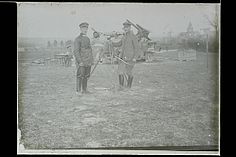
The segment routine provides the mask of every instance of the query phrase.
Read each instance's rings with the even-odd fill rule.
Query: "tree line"
[[[65,43],[62,39],[59,43],[57,40],[55,40],[52,42],[48,41],[47,44],[47,48],[55,48],[59,47],[64,48],[65,47]]]

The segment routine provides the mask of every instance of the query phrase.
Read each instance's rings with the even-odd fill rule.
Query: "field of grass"
[[[176,61],[177,52],[167,52],[158,55],[159,61],[152,63],[139,63],[135,65],[133,86],[131,90],[117,91],[118,77],[116,73],[117,65],[112,66],[107,64],[98,65],[95,71],[89,80],[88,87],[92,94],[80,96],[75,95],[75,67],[49,66],[31,64],[31,60],[23,60],[26,55],[18,54],[18,101],[19,127],[22,133],[21,141],[27,149],[80,148],[123,147],[143,147],[166,146],[201,146],[218,145],[218,104],[218,54],[209,54],[209,68],[207,73],[206,62],[206,54],[198,52],[196,61],[188,61],[184,62]]]

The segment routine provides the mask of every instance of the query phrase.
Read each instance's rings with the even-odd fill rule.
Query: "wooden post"
[[[205,28],[200,30],[203,30],[206,35],[206,48],[207,62],[207,72],[208,70],[208,44],[209,40],[208,42],[209,38],[209,30],[211,29],[207,28]]]
[[[206,45],[207,57],[207,70],[208,68],[208,37],[209,39],[208,35],[208,31],[207,34]]]
[[[112,76],[113,77],[115,72],[114,67],[114,65],[113,62],[114,64],[113,60],[113,56],[114,52],[113,54],[112,44],[111,37],[108,41],[109,45],[108,43],[108,49],[110,52],[111,62],[112,70],[113,72],[111,73],[113,73]],[[112,89],[114,88],[115,90],[115,83],[111,77]]]

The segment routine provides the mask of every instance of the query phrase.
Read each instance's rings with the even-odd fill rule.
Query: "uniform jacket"
[[[148,43],[146,41],[142,40],[139,41],[139,42],[141,50],[141,54],[139,54],[143,56],[148,49]]]
[[[83,63],[86,66],[91,66],[93,63],[93,58],[92,49],[90,43],[90,39],[85,35],[81,34],[75,39],[74,46],[74,54],[77,64]]]
[[[121,41],[122,44],[120,57],[123,59],[128,61],[134,59],[134,58],[137,59],[140,53],[140,48],[137,37],[136,37],[132,31],[129,32],[125,34],[124,35]]]
[[[103,41],[99,38],[93,38],[91,42],[92,51],[95,62],[97,62],[103,55],[104,45]]]

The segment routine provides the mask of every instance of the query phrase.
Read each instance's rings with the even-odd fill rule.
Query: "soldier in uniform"
[[[131,25],[129,22],[125,22],[124,24],[123,22],[123,29],[125,33],[124,34],[121,41],[121,52],[118,57],[124,61],[119,60],[118,67],[119,78],[119,82],[121,89],[124,87],[124,77],[127,76],[127,87],[130,88],[131,88],[133,79],[133,76],[132,71],[135,64],[136,60],[139,55],[140,51],[140,47],[139,46],[137,37],[134,34],[131,29]]]
[[[104,51],[104,44],[103,42],[100,38],[100,34],[98,32],[94,32],[93,35],[93,39],[91,41],[92,51],[95,62],[96,63],[101,60],[101,59],[104,54],[103,55]]]
[[[89,93],[89,91],[87,89],[87,83],[88,79],[90,76],[91,67],[94,61],[93,62],[93,58],[92,49],[90,44],[90,40],[87,36],[87,33],[89,24],[86,22],[84,22],[79,25],[81,33],[80,34],[75,40],[74,43],[74,53],[76,64],[76,70],[77,68],[76,75],[76,93]],[[81,88],[82,86],[82,90]]]

